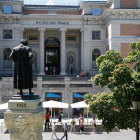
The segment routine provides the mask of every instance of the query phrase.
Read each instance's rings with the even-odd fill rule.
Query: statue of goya
[[[32,65],[31,61],[33,57],[32,50],[26,45],[28,45],[28,41],[23,39],[20,41],[20,45],[14,48],[13,49],[9,57],[12,61],[14,61],[15,64],[14,69],[13,82],[14,88],[20,89],[20,95],[23,95],[22,89],[29,89],[29,95],[33,95],[32,91],[31,93],[31,88],[33,88],[33,84],[32,69]]]

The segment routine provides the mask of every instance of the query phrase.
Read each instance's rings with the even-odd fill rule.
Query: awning
[[[56,98],[59,97],[57,98],[62,97],[60,95],[52,93],[48,93],[47,92],[46,97],[51,97]]]
[[[74,93],[74,97],[83,98],[83,95],[76,93]]]

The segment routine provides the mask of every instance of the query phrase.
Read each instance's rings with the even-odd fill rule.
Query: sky
[[[71,4],[78,5],[78,2],[82,0],[52,0],[54,1],[52,2],[55,2],[57,4]],[[45,4],[50,1],[48,0],[24,0],[25,5],[27,3],[33,3],[36,4],[34,3],[38,4],[42,4],[40,3]],[[83,0],[84,1],[95,1],[93,0]],[[105,0],[94,0],[97,1],[107,1]]]

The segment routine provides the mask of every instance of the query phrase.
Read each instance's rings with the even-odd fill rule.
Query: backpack
[[[72,125],[75,125],[76,123],[76,121],[74,119],[72,122]]]

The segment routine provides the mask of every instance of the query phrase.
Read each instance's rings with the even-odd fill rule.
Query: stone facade
[[[60,41],[59,46],[52,46],[60,48],[60,63],[61,75],[66,75],[68,69],[72,65],[75,71],[75,74],[79,73],[80,75],[81,70],[85,70],[85,74],[89,73],[91,77],[98,73],[98,68],[96,67],[95,60],[93,60],[93,53],[94,49],[98,49],[101,55],[107,51],[111,49],[120,52],[122,57],[126,57],[129,52],[130,51],[128,47],[131,42],[136,42],[140,39],[139,36],[139,29],[140,25],[139,21],[140,17],[140,0],[120,0],[96,1],[82,1],[79,5],[75,6],[57,5],[43,5],[41,9],[40,6],[23,4],[23,1],[16,1],[7,0],[0,2],[0,71],[0,75],[7,76],[12,75],[14,67],[12,62],[9,68],[7,65],[9,62],[7,59],[8,53],[4,53],[6,48],[11,49],[18,45],[22,38],[27,39],[35,57],[33,67],[34,75],[43,75],[45,74],[44,69],[46,60],[44,51],[47,46],[44,45],[44,43],[49,37],[53,37]],[[100,87],[96,87],[91,81],[83,80],[84,81],[62,80],[56,79],[57,81],[52,80],[48,81],[43,81],[41,76],[33,83],[37,84],[37,88],[33,89],[35,93],[40,95],[45,102],[45,92],[56,92],[58,91],[62,93],[62,102],[73,103],[73,92],[88,92],[92,94],[97,94],[98,92],[107,91],[107,88],[101,89]],[[3,77],[1,84],[0,104],[4,101],[3,99],[5,95],[10,96],[17,94],[17,90],[12,89],[12,78]],[[59,87],[49,88],[42,88],[42,84],[65,84],[65,88]],[[76,88],[70,87],[70,84],[85,84],[87,83],[92,84],[92,87],[88,87]],[[4,13],[4,6],[8,4],[12,7],[12,14],[8,14]],[[7,30],[11,33],[12,38],[8,39],[4,39],[4,34]],[[72,58],[72,64],[68,61],[71,56]],[[98,10],[97,16],[93,10]],[[72,111],[69,107],[69,111],[72,116]],[[64,110],[65,114],[66,115],[68,111]]]

